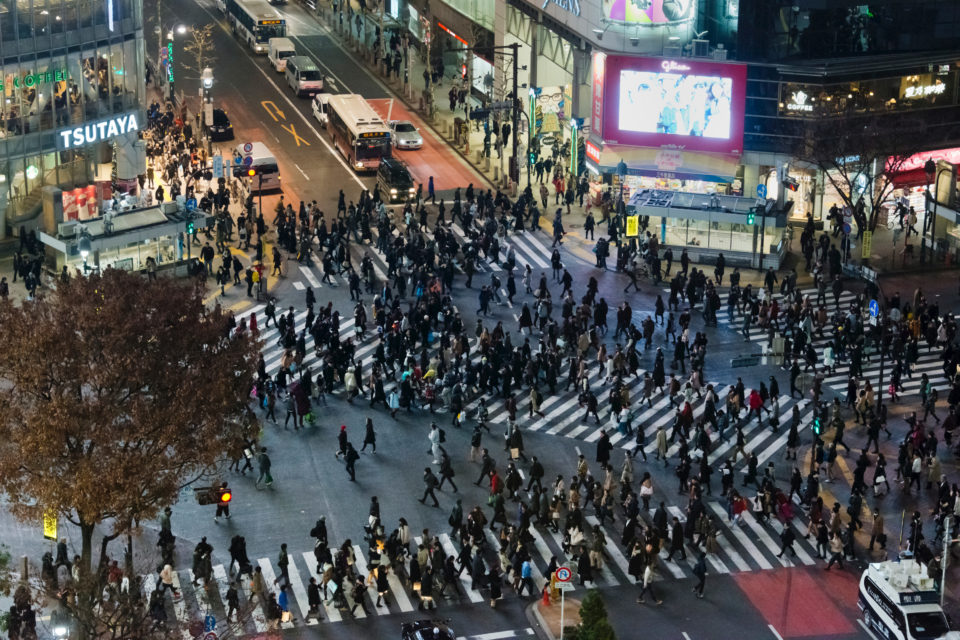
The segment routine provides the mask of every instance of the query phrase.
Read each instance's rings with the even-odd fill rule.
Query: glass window
[[[687,227],[689,220],[681,219],[667,218],[665,243],[669,245],[686,245],[687,239]]]
[[[751,253],[753,249],[754,226],[743,224],[731,224],[731,250],[741,252]]]
[[[710,226],[709,241],[709,245],[711,249],[716,249],[722,251],[727,251],[731,249],[731,224],[724,222],[711,222]]]
[[[705,248],[709,246],[709,229],[710,223],[706,220],[689,220],[688,225],[687,244],[691,246],[697,246]]]

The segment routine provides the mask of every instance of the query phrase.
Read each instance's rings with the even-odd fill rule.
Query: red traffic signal
[[[255,176],[256,174],[256,170],[253,168],[249,168],[247,171],[247,175],[251,177]]]

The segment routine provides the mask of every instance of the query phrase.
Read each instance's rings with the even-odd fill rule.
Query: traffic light
[[[225,505],[229,503],[232,499],[232,494],[230,490],[225,487],[227,486],[223,486],[217,489],[218,499],[218,503],[221,505]]]
[[[813,419],[812,429],[814,434],[818,436],[822,433],[822,425],[821,420],[819,415],[815,415]]]
[[[747,224],[750,225],[754,225],[755,223],[755,214],[753,210],[750,210],[747,215]]]
[[[536,163],[536,154],[534,151],[530,151],[528,155],[529,159],[529,161],[528,159],[530,165],[535,165]]]
[[[193,220],[189,220],[186,224],[186,233],[189,234],[193,234],[195,231],[195,224]]]
[[[223,483],[218,487],[196,487],[195,494],[198,504],[203,505],[217,504],[223,506],[228,505],[232,499],[232,492],[227,488],[227,483]]]
[[[254,168],[249,168],[247,171],[247,175],[250,177],[252,177],[256,176],[256,169]]]

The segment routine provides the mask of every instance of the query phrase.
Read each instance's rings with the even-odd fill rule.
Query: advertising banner
[[[592,130],[602,136],[604,120],[603,117],[603,109],[606,53],[598,52],[593,53],[593,73],[592,96],[592,117],[591,124]]]
[[[624,145],[667,148],[737,154],[742,152],[746,73],[745,65],[712,62],[685,58],[680,60],[618,56],[607,56],[603,68],[604,75],[601,115],[603,140]],[[594,110],[598,106],[594,95]]]

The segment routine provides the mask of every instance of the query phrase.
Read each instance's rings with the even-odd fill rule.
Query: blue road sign
[[[212,162],[213,172],[214,178],[220,178],[224,177],[224,170],[223,155],[215,155]]]
[[[762,184],[758,184],[756,190],[758,198],[766,198],[767,193],[767,189],[766,185]]]
[[[204,631],[207,632],[216,631],[216,618],[212,615],[206,615],[204,619]]]
[[[876,299],[872,299],[869,304],[869,308],[871,316],[875,318],[878,316],[879,311],[879,307],[878,303]]]
[[[190,197],[192,198],[187,199],[185,203],[187,211],[194,211],[197,207],[197,202],[196,198]]]
[[[253,161],[252,156],[245,156],[243,159],[242,164],[245,166],[251,166]]]
[[[238,166],[242,164],[243,160],[241,156],[235,156],[234,159],[234,164]]]

